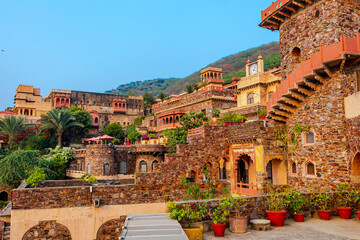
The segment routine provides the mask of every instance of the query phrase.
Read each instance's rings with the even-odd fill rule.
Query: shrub
[[[86,182],[90,184],[94,182],[97,182],[97,178],[91,175],[88,175],[86,179]]]
[[[138,126],[142,125],[142,121],[147,117],[144,116],[139,117],[134,119],[134,123],[137,127]]]
[[[242,115],[240,114],[235,114],[232,112],[231,112],[224,114],[220,119],[220,121],[221,123],[226,122],[226,123],[237,122],[241,122],[247,119]]]
[[[200,211],[195,211],[190,208],[187,204],[182,206],[182,207],[175,203],[171,201],[170,200],[167,204],[169,212],[169,217],[175,220],[176,220],[183,225],[185,225],[190,228],[191,224],[196,221],[202,219],[203,215]]]
[[[68,147],[61,148],[58,146],[54,149],[49,149],[49,153],[46,155],[42,156],[43,159],[49,163],[49,168],[56,173],[56,176],[54,176],[54,180],[56,180],[65,179],[66,175],[67,162],[73,158],[73,150],[70,148],[66,148]]]
[[[292,190],[285,198],[288,205],[292,212],[292,213],[296,214],[300,214],[303,213],[304,208],[308,205],[309,202],[308,201],[300,192],[293,190]]]
[[[212,115],[215,117],[219,117],[220,115],[220,109],[213,109]]]
[[[28,185],[37,186],[39,186],[46,178],[46,176],[43,169],[37,167],[37,168],[33,169],[35,170],[29,171],[29,175],[30,175],[25,181]]]

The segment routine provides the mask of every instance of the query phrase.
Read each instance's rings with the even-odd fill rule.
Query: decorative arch
[[[315,144],[315,137],[316,135],[314,131],[313,130],[309,130],[309,131],[303,133],[303,138],[302,136],[303,144],[304,145],[310,145]]]
[[[296,175],[297,171],[297,167],[295,162],[294,161],[290,161],[289,166],[289,170],[291,171],[289,171],[291,175]]]
[[[300,63],[301,61],[301,52],[300,48],[296,47],[294,47],[291,52],[291,55],[295,63]]]
[[[351,181],[355,183],[360,183],[360,152],[357,152],[354,157],[352,162],[351,169]]]
[[[139,171],[143,172],[147,172],[147,170],[148,170],[146,161],[143,160],[139,162]]]
[[[118,219],[112,219],[107,221],[103,224],[102,224],[98,230],[96,238],[96,240],[119,239],[119,238],[121,234],[122,228],[126,218],[126,216],[122,216]]]
[[[316,177],[316,166],[314,162],[309,161],[305,163],[305,175],[308,177]]]
[[[69,229],[65,226],[61,224],[56,221],[40,221],[39,223],[31,228],[26,232],[22,238],[22,240],[34,240],[51,239],[72,240],[72,238]]]
[[[154,170],[154,168],[158,165],[158,161],[156,160],[155,159],[152,163],[152,170]]]
[[[189,170],[191,171],[188,173],[188,178],[187,179],[191,182],[195,182],[198,176],[197,172],[193,170]]]

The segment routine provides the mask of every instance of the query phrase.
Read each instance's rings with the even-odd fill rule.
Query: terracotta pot
[[[360,211],[357,211],[357,214],[360,221]]]
[[[212,223],[213,231],[214,231],[214,235],[217,237],[223,237],[225,232],[226,223],[222,224],[216,224]]]
[[[304,222],[304,214],[293,214],[294,218],[294,221],[299,222]]]
[[[331,212],[331,210],[318,210],[318,213],[321,220],[330,220]]]
[[[183,228],[183,229],[189,240],[203,240],[203,227],[201,226],[192,226],[189,228]]]
[[[284,224],[285,219],[287,211],[283,210],[284,211],[272,211],[266,210],[267,216],[271,223],[271,225],[276,226],[283,226]]]
[[[241,217],[230,217],[229,220],[229,228],[230,232],[237,233],[243,233],[247,232],[248,221],[248,217],[243,216]]]
[[[350,219],[352,211],[352,208],[348,207],[337,207],[338,212],[340,217],[343,219]]]
[[[264,120],[266,117],[266,115],[262,116],[259,117],[260,120]]]

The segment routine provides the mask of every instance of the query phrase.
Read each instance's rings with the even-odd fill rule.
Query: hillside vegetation
[[[249,56],[251,61],[256,61],[260,51],[264,59],[265,69],[266,70],[272,67],[280,65],[280,48],[278,42],[274,42],[225,57],[218,61],[208,65],[207,67],[213,67],[222,68],[224,73],[223,77],[224,77],[226,83],[230,83],[233,76],[234,77],[241,77],[245,76],[245,66]],[[161,78],[150,80],[140,81],[123,84],[112,90],[106,91],[108,93],[130,95],[142,95],[146,92],[151,92],[156,96],[161,93],[165,93],[166,95],[179,94],[185,90],[185,86],[193,84],[199,81],[200,70],[184,78],[167,78],[165,79]]]

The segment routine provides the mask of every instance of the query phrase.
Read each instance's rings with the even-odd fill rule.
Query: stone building
[[[360,1],[335,0],[331,1],[325,0],[307,1],[301,0],[278,0],[262,12],[262,22],[259,26],[273,30],[279,30],[280,36],[282,77],[281,84],[270,98],[267,106],[270,123],[281,128],[285,126],[290,130],[298,123],[311,127],[308,132],[304,132],[296,138],[297,146],[289,156],[288,163],[289,174],[288,181],[290,185],[301,188],[308,184],[333,185],[345,182],[359,183],[360,169],[359,151],[360,139],[359,131],[360,119],[359,101],[360,41]]]
[[[124,127],[133,124],[134,119],[143,115],[143,100],[142,96],[138,97],[99,93],[86,92],[80,91],[66,90],[52,89],[48,95],[44,98],[41,97],[39,88],[35,88],[29,85],[19,85],[16,91],[14,113],[17,115],[25,116],[27,118],[31,118],[35,121],[40,118],[41,115],[55,108],[70,107],[75,106],[88,111],[93,119],[93,125],[92,134],[98,134],[97,129],[101,129],[109,123],[119,123]]]

